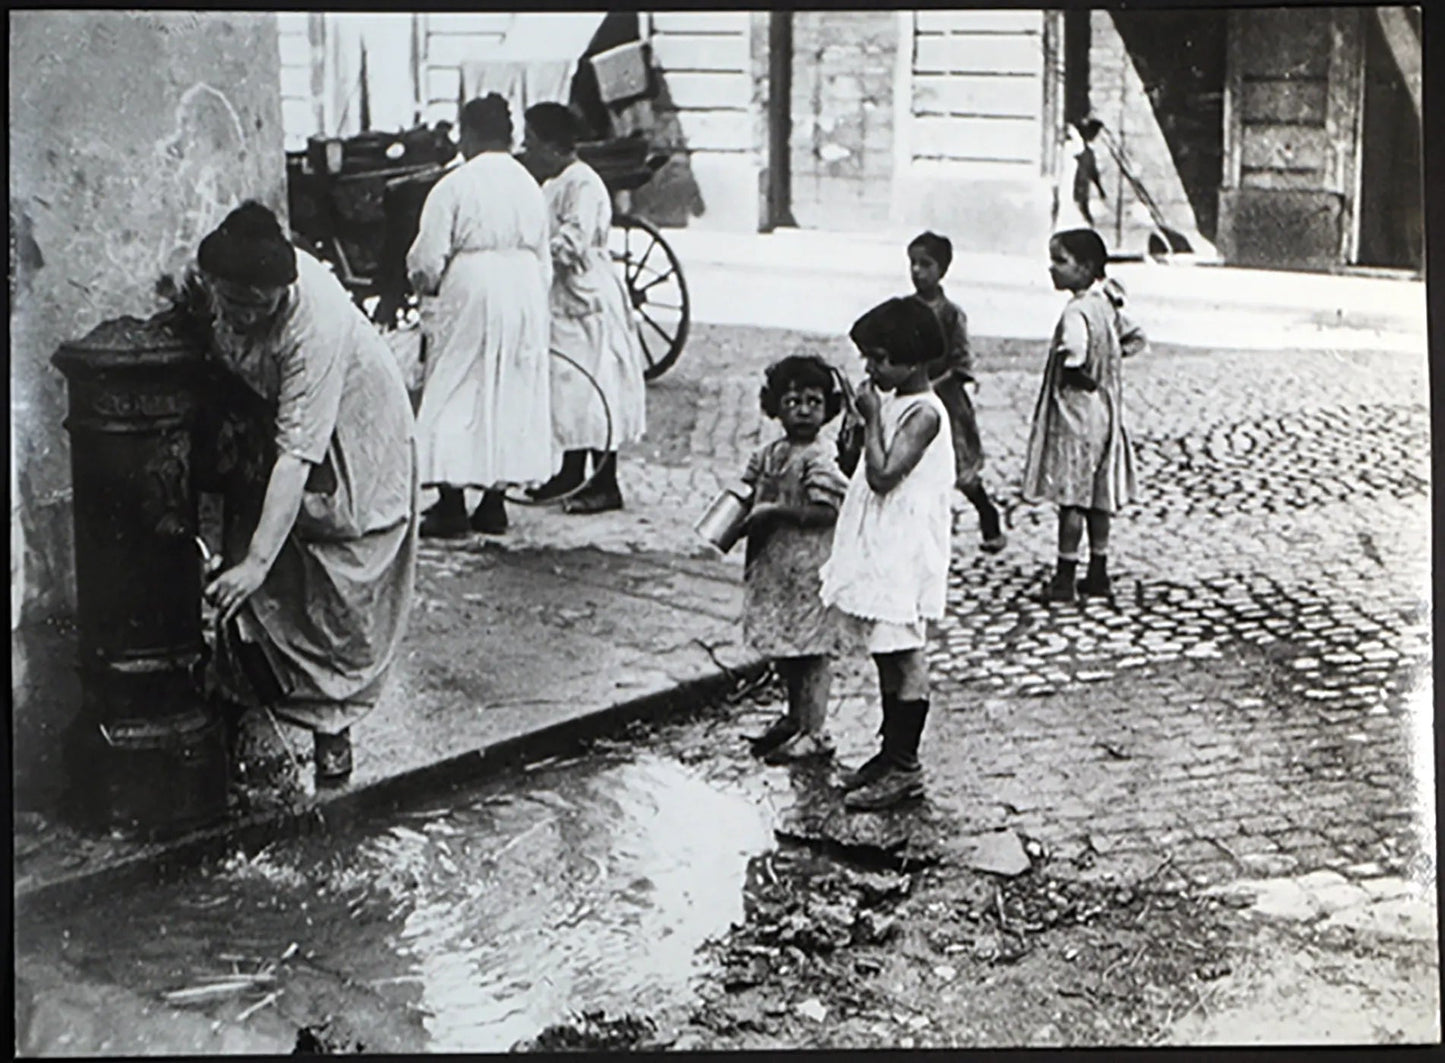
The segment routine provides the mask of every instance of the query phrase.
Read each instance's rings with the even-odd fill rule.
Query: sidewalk
[[[1421,281],[1144,261],[1112,264],[1108,271],[1125,285],[1133,311],[1156,341],[1187,345],[1252,349],[1378,349],[1424,353],[1427,341],[1425,284]],[[664,235],[681,262],[691,295],[693,320],[714,324],[753,324],[843,333],[861,310],[889,295],[908,290],[905,247],[913,232],[854,234],[786,229],[767,234],[726,233],[694,229],[669,229]],[[1036,257],[989,254],[958,248],[944,285],[966,308],[975,335],[1046,340],[1055,323],[1061,298],[1049,282],[1044,248]],[[830,300],[804,298],[802,289],[822,275],[830,279]]]
[[[760,667],[740,643],[741,583],[731,561],[500,545],[477,538],[443,544],[424,543],[415,608],[402,654],[382,702],[355,730],[355,770],[348,788],[314,794],[308,765],[302,772],[306,793],[301,803],[237,813],[217,826],[160,845],[79,833],[61,824],[57,812],[63,789],[57,738],[80,702],[73,674],[74,641],[62,631],[21,632],[33,642],[26,689],[40,692],[15,714],[16,824],[15,898],[41,904],[83,895],[103,882],[144,879],[167,866],[180,866],[304,828],[311,801],[331,826],[370,809],[477,780],[520,758],[544,757],[578,739],[682,704],[723,694]],[[305,732],[285,729],[296,751],[310,751]],[[270,724],[253,716],[247,727],[271,736]]]

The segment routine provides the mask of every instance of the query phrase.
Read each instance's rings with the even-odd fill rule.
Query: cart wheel
[[[686,341],[690,320],[688,291],[679,261],[657,228],[645,219],[629,214],[619,214],[614,219],[610,242],[612,258],[620,265],[638,327],[647,364],[643,374],[647,380],[656,379],[676,362]]]

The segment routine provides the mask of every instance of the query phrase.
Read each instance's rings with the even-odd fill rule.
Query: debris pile
[[[625,1051],[663,1048],[667,1045],[656,1043],[657,1025],[650,1019],[629,1014],[609,1019],[604,1010],[590,1010],[574,1016],[570,1021],[551,1025],[542,1030],[536,1037],[513,1046],[512,1052]]]
[[[755,859],[750,870],[744,924],[734,927],[722,948],[725,990],[736,991],[765,982],[770,974],[801,966],[807,957],[827,955],[852,946],[882,944],[897,932],[897,919],[889,910],[912,890],[912,878],[904,874],[868,872],[839,868],[808,874],[789,869],[780,877],[772,867],[779,854],[771,853]]]

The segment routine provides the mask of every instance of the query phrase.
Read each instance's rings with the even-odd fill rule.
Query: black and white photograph
[[[1417,1046],[1441,1044],[1433,659],[1431,375],[1426,284],[1426,10],[1397,4],[1029,6],[356,11],[12,8],[9,13],[10,572],[14,1051],[18,1057]]]

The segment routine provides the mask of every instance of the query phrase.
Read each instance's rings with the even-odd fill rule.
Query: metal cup
[[[727,553],[742,536],[743,525],[751,509],[750,498],[735,489],[724,489],[713,501],[695,526],[696,532],[723,553]]]

